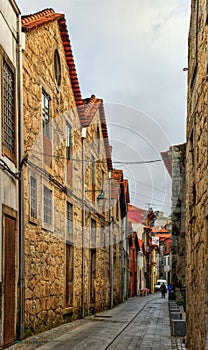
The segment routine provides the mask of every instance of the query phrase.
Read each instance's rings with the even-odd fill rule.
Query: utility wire
[[[113,161],[114,164],[146,164],[160,162],[163,160],[157,159],[157,160],[141,161],[124,161],[126,162]]]
[[[140,196],[139,194],[139,196],[149,198],[147,199],[152,199],[153,201],[157,201],[163,203],[164,201],[150,197],[146,195],[141,194]],[[130,193],[136,194],[138,196],[138,193],[134,192],[135,191],[130,191]]]
[[[42,156],[56,158],[62,160],[68,160],[73,161],[82,162],[82,160],[77,158],[68,158],[64,156],[57,155],[44,153],[40,152],[34,150],[34,154],[38,154]],[[159,162],[163,161],[160,159],[155,159],[157,160],[138,161],[113,161],[114,164],[146,164]],[[95,158],[95,163],[104,163],[106,158],[103,160],[96,160]],[[92,163],[92,160],[85,160],[85,162]]]
[[[151,203],[152,206],[157,206],[155,207],[162,206],[163,207],[170,208],[170,205],[166,205],[162,204]],[[141,202],[147,204],[147,201],[142,200],[137,198],[134,198],[134,201],[139,202]]]
[[[168,191],[164,191],[155,187],[153,187],[147,184],[135,179],[136,178],[133,178],[129,176],[127,176],[127,178],[141,184],[146,186],[150,188],[160,192],[165,193],[172,194]]]

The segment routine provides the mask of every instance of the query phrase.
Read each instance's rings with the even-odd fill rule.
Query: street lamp
[[[103,190],[104,189],[99,189],[101,190],[85,190],[85,192],[100,192],[100,193],[97,198],[97,200],[103,200],[107,198],[105,198],[105,194]]]

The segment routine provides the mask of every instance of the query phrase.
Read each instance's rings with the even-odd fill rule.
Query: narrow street
[[[182,341],[178,338],[174,338],[170,336],[170,322],[169,317],[168,302],[167,298],[162,299],[159,293],[145,297],[134,297],[116,307],[111,310],[104,311],[93,316],[84,319],[69,323],[27,339],[8,348],[11,350],[32,350],[36,349],[47,350],[57,350],[71,349],[110,350],[116,349],[123,350],[131,350],[135,349],[148,350],[169,350],[185,349],[185,345],[182,345]]]

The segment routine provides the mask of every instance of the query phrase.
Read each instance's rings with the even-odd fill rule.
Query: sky
[[[129,182],[131,204],[146,209],[150,206],[155,210],[160,210],[169,216],[171,203],[171,179],[161,159],[160,152],[168,150],[171,145],[185,143],[187,72],[183,71],[187,64],[187,57],[188,35],[190,15],[190,0],[127,0],[62,0],[38,0],[32,1],[16,0],[22,14],[30,14],[48,8],[53,8],[56,12],[65,14],[71,44],[83,99],[93,94],[103,99],[109,134],[114,168],[122,169]],[[146,163],[153,160],[157,162]]]

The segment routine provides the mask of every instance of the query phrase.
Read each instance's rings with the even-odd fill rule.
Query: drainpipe
[[[84,267],[85,261],[84,257],[85,239],[85,153],[84,140],[86,137],[86,128],[82,128],[82,133],[81,137],[82,145],[82,317],[84,320],[85,314],[84,300],[85,298],[85,283],[84,279],[85,273],[85,265]]]
[[[24,323],[25,301],[25,250],[24,216],[24,170],[20,168],[19,189],[19,286],[20,290],[19,319],[19,338],[21,342],[24,337]],[[24,50],[24,44],[22,48],[24,36],[22,32],[21,15],[19,15],[18,18],[18,101],[19,99],[18,108],[18,145],[19,165],[21,164],[23,157],[24,149],[23,118],[23,90],[22,74],[23,76],[22,67],[22,50]]]
[[[113,262],[113,247],[112,230],[112,219],[111,202],[111,171],[109,171],[109,241],[110,247],[109,245],[110,261],[110,307],[112,310],[113,306],[113,292],[114,286],[113,288],[114,280]]]
[[[122,254],[122,302],[124,302],[124,244],[125,228],[124,230],[125,224],[125,216],[122,221],[122,240],[121,244]]]
[[[129,293],[129,249],[128,232],[128,204],[126,204],[126,213],[127,211],[125,226],[125,232],[126,248],[126,299],[128,299]]]

